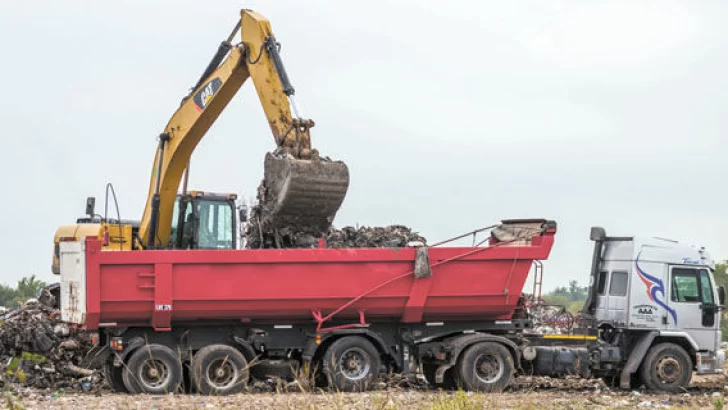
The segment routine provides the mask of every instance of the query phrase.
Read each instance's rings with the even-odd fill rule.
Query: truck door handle
[[[698,307],[702,310],[709,310],[716,311],[717,305],[713,303],[701,303]]]

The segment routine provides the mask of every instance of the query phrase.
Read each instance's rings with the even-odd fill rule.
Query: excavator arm
[[[279,47],[268,20],[256,12],[243,9],[240,20],[227,40],[223,43],[196,85],[173,115],[160,136],[151,176],[147,200],[137,235],[137,248],[152,248],[165,247],[169,238],[175,201],[183,174],[197,145],[246,80],[251,77],[271,129],[277,150],[266,155],[263,185],[266,220],[273,226],[296,224],[312,226],[320,232],[328,229],[345,196],[349,181],[348,170],[344,164],[320,159],[316,150],[312,150],[309,130],[313,125],[313,120],[301,118],[294,96],[295,91],[288,78],[279,54]],[[231,44],[238,30],[241,34],[241,43]]]

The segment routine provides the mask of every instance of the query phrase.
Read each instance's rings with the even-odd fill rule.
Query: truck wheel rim
[[[339,370],[348,380],[359,380],[364,378],[368,375],[370,367],[370,362],[369,357],[362,349],[356,348],[352,348],[347,350],[341,355],[341,359],[339,363]]]
[[[209,384],[216,388],[226,388],[234,384],[237,379],[239,374],[238,369],[228,358],[213,360],[207,368],[206,375]]]
[[[665,356],[660,359],[657,364],[657,375],[661,382],[666,383],[673,383],[679,380],[680,376],[682,372],[680,362],[673,356]]]
[[[170,376],[170,372],[168,366],[162,361],[154,359],[150,359],[143,362],[139,372],[139,382],[147,389],[155,389],[163,386],[167,383]]]
[[[499,356],[482,354],[478,357],[475,362],[474,372],[476,377],[483,382],[489,384],[498,381],[502,376],[504,372],[504,366],[503,359]]]

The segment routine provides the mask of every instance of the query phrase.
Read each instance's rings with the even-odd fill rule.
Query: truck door
[[[608,270],[603,270],[598,273],[597,279],[598,283],[597,282],[596,303],[596,307],[595,314],[596,318],[600,321],[610,321],[608,313],[607,292]]]
[[[621,270],[610,271],[604,270],[599,272],[597,279],[598,280],[596,297],[597,299],[596,318],[600,321],[606,321],[618,324],[622,324],[626,323],[627,315],[627,294],[629,279],[628,272]]]
[[[627,293],[629,281],[629,275],[627,271],[615,270],[612,271],[610,276],[608,293],[607,298],[608,313],[610,318],[614,323],[621,324],[627,324]]]
[[[676,323],[675,328],[689,333],[701,349],[714,349],[716,329],[719,323],[712,284],[707,269],[696,267],[672,266],[670,272],[670,304],[674,312],[673,318]]]

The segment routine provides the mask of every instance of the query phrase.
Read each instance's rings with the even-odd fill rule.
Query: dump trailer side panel
[[[314,311],[325,315],[338,310],[337,319],[359,320],[362,311],[367,321],[394,321],[412,322],[446,320],[490,320],[511,319],[533,260],[547,258],[553,243],[553,233],[534,237],[527,245],[515,246],[428,248],[431,276],[416,278],[413,272],[417,250],[413,248],[301,249],[271,250],[226,250],[101,252],[100,241],[88,237],[85,244],[86,270],[87,298],[85,328],[98,328],[100,323],[108,327],[150,326],[162,331],[176,324],[197,322],[276,323],[310,322]]]

